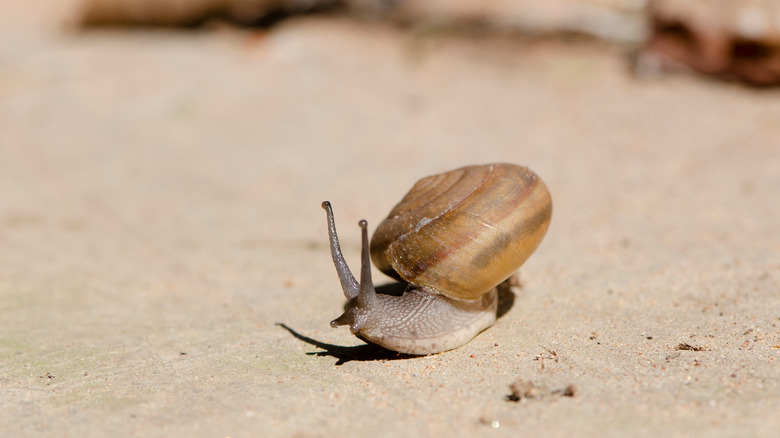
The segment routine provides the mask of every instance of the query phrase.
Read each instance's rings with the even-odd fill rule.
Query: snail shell
[[[371,259],[382,272],[416,285],[428,286],[451,298],[462,300],[475,300],[506,279],[520,267],[539,245],[548,228],[552,211],[550,193],[536,174],[524,167],[506,164],[471,166],[421,179],[389,214],[388,218],[379,225],[371,241]]]
[[[329,202],[322,203],[327,212],[332,256],[348,302],[344,314],[332,322],[331,326],[348,325],[356,336],[389,349],[410,354],[431,354],[462,346],[496,320],[497,287],[514,273],[540,244],[549,226],[552,212],[552,203],[548,189],[538,176],[528,168],[511,164],[492,164],[466,167],[420,179],[380,225],[371,239],[370,257],[382,272],[409,283],[410,287],[400,296],[377,294],[371,281],[366,221],[360,221],[363,238],[361,277],[359,284],[351,274],[339,248],[332,211]]]

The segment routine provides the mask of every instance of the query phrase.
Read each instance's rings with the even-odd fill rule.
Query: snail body
[[[466,167],[421,179],[391,211],[374,233],[369,247],[366,221],[360,221],[362,244],[360,283],[352,276],[340,250],[330,203],[322,202],[327,213],[331,252],[348,303],[343,314],[331,322],[331,326],[349,325],[352,333],[364,340],[401,353],[421,355],[437,353],[459,347],[493,324],[496,319],[498,297],[497,288],[517,270],[540,244],[549,226],[552,212],[550,193],[539,177],[526,167],[509,164],[492,164]],[[382,272],[408,283],[410,287],[400,296],[376,293],[371,280],[370,258]]]

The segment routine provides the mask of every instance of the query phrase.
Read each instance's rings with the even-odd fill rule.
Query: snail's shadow
[[[279,322],[275,324],[286,330],[295,338],[323,350],[318,352],[307,352],[306,355],[319,356],[330,356],[338,359],[335,365],[339,366],[351,361],[367,361],[388,360],[409,359],[423,356],[419,356],[399,353],[370,343],[356,346],[341,346],[327,343],[305,336],[283,323]],[[508,312],[514,304],[515,296],[510,287],[498,287],[498,302],[497,317],[500,318]],[[376,287],[377,292],[392,295],[402,295],[408,286],[404,283],[392,283]]]
[[[355,346],[341,346],[325,343],[303,335],[283,323],[275,323],[289,332],[293,337],[323,350],[318,352],[307,352],[306,355],[315,356],[330,356],[338,359],[335,365],[339,366],[351,361],[365,361],[392,360],[413,358],[421,356],[407,355],[388,350],[374,344],[367,344]]]
[[[519,289],[523,287],[518,279],[515,279],[516,283],[512,284],[502,284],[498,286],[497,319],[503,317],[513,306],[515,301],[516,295],[512,290],[513,286]]]

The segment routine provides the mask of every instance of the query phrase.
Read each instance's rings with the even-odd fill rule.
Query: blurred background
[[[328,191],[353,196],[339,176],[380,157],[392,179],[392,167],[403,167],[411,179],[465,163],[507,159],[504,151],[528,147],[550,155],[561,131],[606,134],[620,126],[609,111],[594,115],[615,103],[582,94],[606,87],[621,101],[616,110],[660,133],[665,129],[658,112],[677,111],[670,102],[650,108],[636,96],[661,95],[663,87],[679,88],[680,75],[692,84],[673,93],[696,93],[704,87],[741,96],[777,96],[771,87],[780,81],[780,8],[775,0],[712,1],[646,0],[459,1],[313,0],[70,0],[59,2],[10,0],[3,3],[0,47],[3,147],[7,154],[5,176],[19,192],[17,202],[32,202],[34,186],[73,177],[85,192],[133,187],[132,196],[179,190],[191,192],[178,203],[227,202],[230,196],[244,196],[246,201],[264,198],[268,187],[284,182],[291,199],[310,195],[325,181],[336,185]],[[311,205],[270,197],[260,208],[289,214],[252,219],[261,234],[280,235],[273,230],[309,215]],[[150,212],[117,212],[120,216],[146,214],[178,223],[194,220],[160,212],[163,206],[146,206]],[[41,197],[63,199],[60,185],[39,188]],[[17,159],[32,165],[42,175],[35,175],[14,164]],[[174,166],[185,174],[171,179],[167,166]],[[304,223],[296,223],[292,229],[313,233]],[[131,208],[119,203],[110,209]]]

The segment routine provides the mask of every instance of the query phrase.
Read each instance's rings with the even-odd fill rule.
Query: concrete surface
[[[5,13],[0,50],[0,427],[3,436],[180,436],[210,437],[425,436],[776,436],[780,420],[780,93],[678,76],[639,81],[628,75],[623,54],[607,46],[549,41],[532,43],[495,37],[420,37],[395,29],[330,18],[289,21],[267,33],[218,30],[209,32],[121,31],[59,33]],[[374,227],[417,178],[467,164],[506,161],[530,165],[548,183],[556,207],[547,239],[523,268],[513,308],[493,326],[461,349],[429,357],[405,358],[374,349],[329,324],[344,304],[328,251],[322,200],[332,201],[348,261],[357,263],[360,218]],[[507,401],[511,384],[519,379],[554,392],[574,384],[574,396]]]

